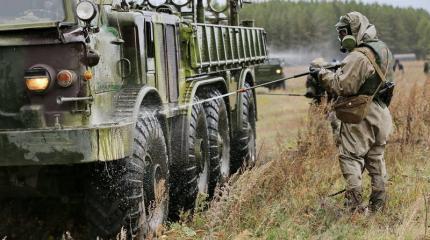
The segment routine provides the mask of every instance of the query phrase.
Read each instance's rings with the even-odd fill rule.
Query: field
[[[386,159],[387,167],[390,178],[388,187],[389,201],[384,212],[376,215],[351,214],[343,209],[343,195],[328,196],[344,189],[344,181],[337,163],[337,151],[324,108],[311,107],[310,100],[300,97],[263,95],[264,90],[258,90],[257,149],[258,153],[257,166],[252,169],[246,169],[241,175],[233,175],[227,183],[217,189],[214,200],[210,202],[201,200],[193,215],[184,212],[180,222],[166,224],[164,231],[159,231],[160,239],[237,239],[377,239],[430,239],[430,183],[430,79],[422,73],[423,62],[404,62],[405,73],[396,72],[396,89],[394,98],[390,107],[395,127],[387,146]],[[21,228],[33,229],[32,234],[28,234],[28,239],[46,228],[40,220],[34,221],[37,226],[28,225],[32,222],[23,217],[15,224]],[[286,92],[291,93],[304,93],[304,78],[288,81]],[[36,208],[28,204],[25,210],[60,213],[73,212],[73,209],[59,208]],[[364,183],[366,202],[369,194],[370,179],[365,172]],[[286,68],[287,75],[306,71],[306,67]],[[55,214],[49,222],[56,224],[62,221],[61,214]],[[15,208],[5,207],[0,212],[8,214],[15,215]],[[75,226],[66,223],[66,230]],[[66,234],[62,239],[73,239]],[[74,239],[80,239],[79,235],[73,235]],[[0,236],[0,240],[13,239],[7,238]],[[7,222],[8,218],[3,218],[2,222]]]
[[[405,73],[396,73],[396,86],[395,96],[390,107],[395,127],[387,146],[386,157],[387,168],[390,177],[388,186],[389,202],[383,213],[367,216],[360,214],[350,214],[343,209],[343,195],[327,196],[344,188],[344,182],[338,166],[336,149],[328,122],[322,109],[314,108],[309,111],[309,100],[301,97],[275,96],[258,96],[258,166],[245,172],[239,176],[233,176],[227,184],[219,189],[214,200],[209,203],[202,202],[202,206],[196,209],[196,213],[192,218],[185,213],[182,222],[168,225],[162,239],[429,239],[430,231],[428,218],[430,194],[430,164],[429,160],[430,146],[430,81],[422,72],[423,62],[404,62]],[[288,92],[304,93],[304,78],[287,82]],[[364,183],[366,200],[369,194],[369,178],[365,172]],[[305,71],[305,67],[285,70],[289,73]]]

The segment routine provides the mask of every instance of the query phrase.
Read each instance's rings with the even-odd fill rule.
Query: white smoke
[[[345,55],[341,53],[337,47],[334,47],[332,43],[328,42],[329,43],[323,43],[315,44],[311,46],[302,46],[286,49],[282,49],[271,47],[270,46],[268,52],[270,58],[280,58],[289,66],[308,65],[312,60],[323,57],[326,61],[331,62],[335,60],[340,61],[344,58]]]

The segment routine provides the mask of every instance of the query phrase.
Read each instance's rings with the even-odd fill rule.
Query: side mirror
[[[94,3],[87,0],[85,0],[80,2],[79,2],[76,8],[76,13],[78,18],[83,21],[87,24],[89,25],[92,20],[96,17],[97,13],[97,8],[95,4]]]

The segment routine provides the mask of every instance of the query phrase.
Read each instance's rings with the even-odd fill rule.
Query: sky
[[[401,7],[405,7],[422,8],[426,9],[429,13],[430,11],[430,0],[359,0],[362,1],[364,3],[374,3],[376,2],[382,4],[386,4]]]

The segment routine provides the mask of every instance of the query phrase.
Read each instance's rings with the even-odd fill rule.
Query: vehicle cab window
[[[152,22],[146,21],[145,24],[145,35],[146,55],[146,71],[151,73],[155,72],[155,51],[154,38],[154,34]]]
[[[4,1],[0,10],[0,25],[5,24],[27,24],[38,23],[53,22],[57,22],[65,20],[64,4],[63,0],[16,0],[12,1]]]

